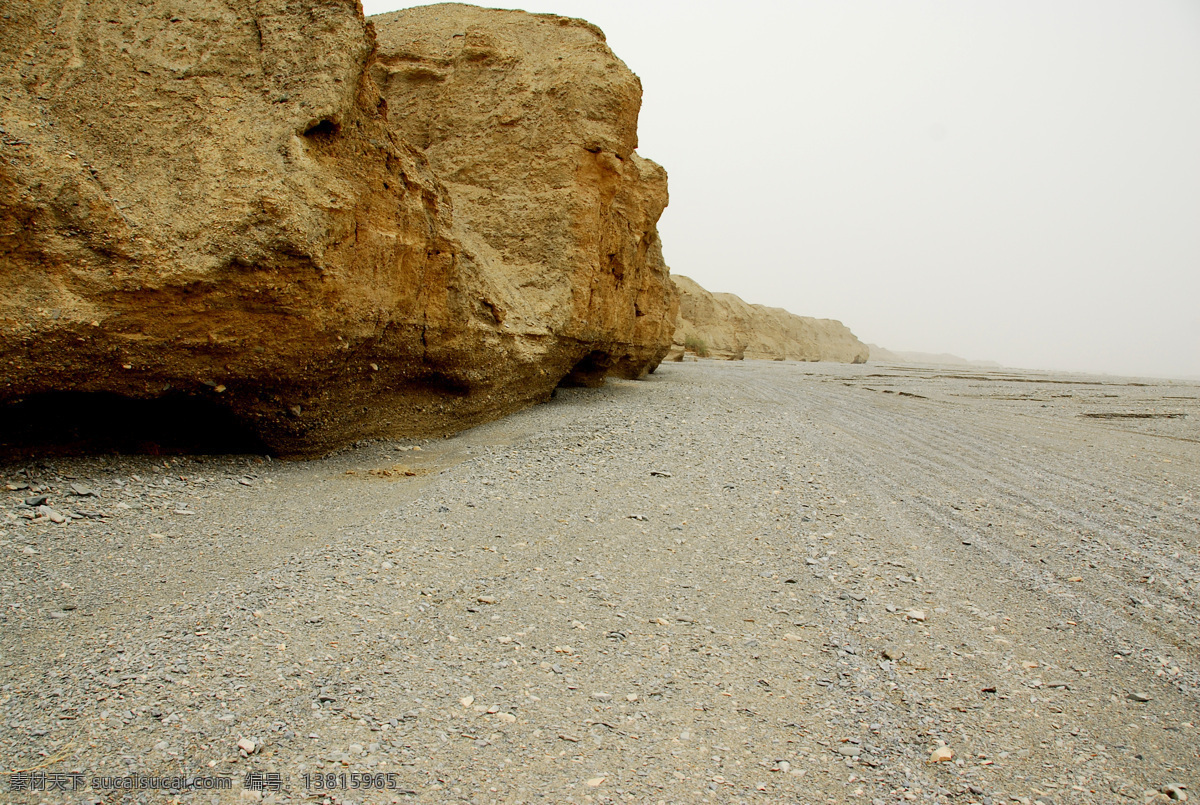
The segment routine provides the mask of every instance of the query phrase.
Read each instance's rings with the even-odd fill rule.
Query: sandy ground
[[[549,404],[436,443],[372,443],[321,461],[287,464],[251,457],[123,457],[58,459],[0,467],[0,757],[18,776],[0,780],[6,802],[225,802],[243,799],[322,802],[765,802],[1141,803],[1199,796],[1200,388],[1196,384],[887,366],[703,362],[665,365],[650,380],[562,392]],[[130,775],[231,779],[230,791],[102,791],[102,779]],[[70,784],[78,790],[24,793],[11,787]]]

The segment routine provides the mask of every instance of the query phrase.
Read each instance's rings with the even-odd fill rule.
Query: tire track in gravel
[[[885,510],[891,499],[903,499],[909,535],[934,533],[973,543],[974,563],[984,558],[987,571],[977,566],[970,575],[972,586],[986,588],[993,576],[1006,577],[1037,596],[1035,611],[1054,613],[1084,640],[1128,652],[1134,645],[1147,670],[1163,673],[1163,654],[1171,658],[1172,682],[1178,692],[1187,694],[1187,710],[1194,710],[1196,694],[1195,648],[1148,619],[1131,618],[1100,601],[1095,591],[1122,584],[1113,577],[1131,575],[1118,566],[1093,574],[1088,587],[1063,584],[1067,574],[1057,561],[1048,573],[1044,558],[1016,547],[1018,540],[1006,539],[979,523],[970,523],[948,504],[971,496],[963,490],[980,489],[990,498],[1001,498],[1005,534],[1019,526],[1044,533],[1034,539],[1043,544],[1067,537],[1076,541],[1080,531],[1099,531],[1129,559],[1153,562],[1160,572],[1187,576],[1196,567],[1189,557],[1167,557],[1160,542],[1157,553],[1121,536],[1133,523],[1118,522],[1115,527],[1099,514],[1057,504],[1054,499],[1092,500],[1104,482],[1030,460],[1016,461],[1010,457],[1034,437],[1004,417],[988,417],[989,426],[961,424],[963,406],[938,405],[936,418],[910,405],[848,405],[845,393],[829,384],[807,392],[821,401],[808,410],[822,414],[825,426],[815,430],[827,439],[826,452],[840,452],[840,460],[852,466],[862,480],[860,488],[877,487],[875,510]],[[757,395],[777,402],[805,390],[773,388],[762,382],[756,386]],[[1158,535],[1167,549],[1188,542],[1185,530],[1165,528]],[[1155,495],[1126,496],[1121,505],[1148,505]],[[949,562],[944,545],[936,563],[924,563],[927,573],[937,576],[936,566]],[[1176,758],[1186,768],[1195,758],[1186,752]],[[1185,627],[1195,625],[1194,611],[1187,611]],[[1006,598],[1003,590],[990,590],[989,597]],[[1089,665],[1108,659],[1094,652]],[[941,587],[953,587],[953,580],[942,576]],[[1168,525],[1186,524],[1183,513]],[[1178,664],[1180,651],[1187,655],[1183,670]],[[1175,599],[1187,605],[1189,597],[1180,595]],[[1036,512],[1021,511],[1035,503]]]
[[[1149,628],[1161,641],[1152,648],[1161,654],[1169,649],[1188,652],[1195,668],[1195,641],[1190,646],[1179,633],[1165,634],[1159,624],[1144,617],[1129,618],[1126,612],[1101,603],[1100,597],[1109,598],[1114,586],[1127,597],[1149,596],[1160,609],[1165,597],[1131,586],[1138,571],[1130,567],[1135,560],[1153,564],[1153,571],[1177,578],[1195,577],[1199,571],[1195,561],[1173,560],[1160,548],[1158,555],[1121,537],[1127,526],[1106,524],[1097,514],[1058,504],[1045,495],[1037,495],[1031,489],[1054,490],[1061,497],[1078,501],[1094,499],[1094,487],[1028,462],[1017,464],[979,449],[972,450],[970,462],[955,448],[977,435],[950,424],[944,416],[938,420],[943,434],[927,441],[934,454],[915,458],[909,451],[917,441],[909,439],[893,447],[893,458],[925,473],[917,483],[897,484],[894,475],[880,480],[892,483],[892,493],[916,500],[930,519],[972,541],[999,561],[1013,576],[1035,582],[1040,590],[1061,594],[1068,590],[1063,581],[1079,572],[1079,567],[1062,567],[1061,561],[1048,563],[1053,575],[1043,580],[1045,558],[1017,547],[1027,542],[982,537],[985,531],[949,513],[944,499],[936,502],[928,494],[914,493],[917,489],[931,491],[941,479],[952,473],[957,481],[973,487],[1000,491],[1008,503],[1006,531],[1023,531],[1012,526],[1023,526],[1030,533],[1054,534],[1049,538],[1033,536],[1044,544],[1058,542],[1059,548],[1071,546],[1060,539],[1078,541],[1080,533],[1105,534],[1107,553],[1121,557],[1123,562],[1114,562],[1100,574],[1081,571],[1092,578],[1084,586],[1071,586],[1072,593],[1091,593],[1091,600],[1079,604],[1125,637],[1115,647],[1138,645],[1133,634]],[[877,421],[861,425],[875,431],[895,432],[898,422],[881,427]],[[1187,628],[1196,629],[1197,621],[1194,611],[1185,612]],[[1189,598],[1176,592],[1172,605],[1190,605]],[[1164,530],[1163,536],[1184,541],[1184,535]],[[944,487],[937,491],[952,500],[954,490]],[[870,455],[877,459],[878,441],[872,441]],[[1002,452],[1005,448],[1002,438],[992,437]],[[860,454],[860,467],[866,475],[867,467]],[[1018,471],[1027,477],[1019,482],[1014,479]],[[1025,505],[1036,509],[1036,513],[1021,511]],[[1195,672],[1188,672],[1194,692]],[[1064,556],[1057,552],[1050,557],[1059,560]],[[860,412],[851,412],[850,417],[862,417]],[[1077,606],[1074,614],[1084,614]]]

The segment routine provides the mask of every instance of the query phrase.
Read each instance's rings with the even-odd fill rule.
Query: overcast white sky
[[[536,0],[518,4],[486,4],[583,17],[602,27],[614,52],[640,76],[644,87],[639,153],[662,164],[669,172],[671,202],[659,226],[671,271],[691,276],[707,288],[808,315],[841,319],[863,340],[895,349],[945,352],[1017,366],[1163,376],[1200,376],[1200,3],[1195,0],[797,1]],[[393,0],[363,0],[367,15],[414,5]]]

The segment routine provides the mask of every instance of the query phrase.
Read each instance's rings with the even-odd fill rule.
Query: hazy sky
[[[509,6],[581,17],[600,25],[615,53],[641,77],[644,93],[637,151],[669,172],[671,202],[659,225],[668,265],[709,288],[807,315],[841,319],[863,340],[900,350],[944,351],[1016,366],[1169,376],[1200,376],[1200,3],[1195,0],[960,0],[953,2],[830,0],[823,2],[672,2],[609,0],[538,0]],[[368,15],[419,4],[364,0]]]

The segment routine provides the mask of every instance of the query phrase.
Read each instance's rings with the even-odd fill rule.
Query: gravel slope
[[[1193,384],[905,367],[703,362],[665,365],[650,380],[560,392],[554,402],[449,439],[415,445],[374,443],[321,461],[287,464],[251,457],[84,457],[0,468],[6,490],[0,515],[0,749],[9,768],[85,774],[229,775],[232,792],[177,792],[184,803],[260,797],[242,789],[247,770],[280,773],[285,781],[265,799],[346,802],[990,802],[1097,803],[1170,801],[1197,790],[1200,633],[1200,388]],[[306,790],[304,774],[391,772],[390,790]],[[105,792],[86,787],[72,793],[10,794],[12,801],[163,802],[161,791]],[[49,495],[41,514],[24,500]]]

